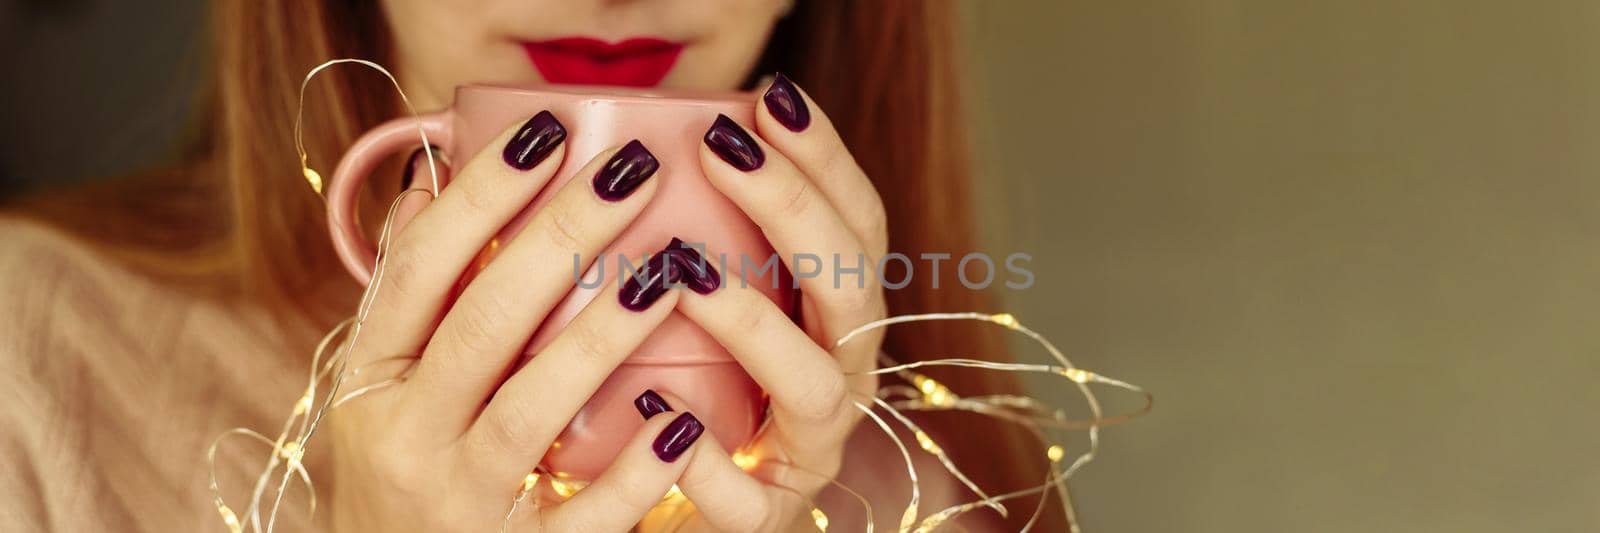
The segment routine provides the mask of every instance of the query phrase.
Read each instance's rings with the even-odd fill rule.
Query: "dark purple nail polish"
[[[652,450],[664,462],[673,462],[687,450],[704,432],[704,425],[690,413],[686,413],[680,415],[669,424],[656,438],[653,443]]]
[[[533,168],[545,159],[565,138],[567,133],[563,125],[548,111],[541,111],[525,123],[514,135],[503,151],[503,160],[510,166],[519,170],[528,170]]]
[[[798,89],[788,77],[781,73],[777,73],[773,82],[763,96],[763,100],[768,110],[775,119],[789,130],[795,132],[802,132],[810,125],[811,121],[808,107]]]
[[[670,405],[660,396],[654,390],[647,390],[635,399],[634,405],[640,414],[647,420],[660,413],[672,411]]]
[[[673,255],[674,263],[677,268],[679,275],[690,289],[700,294],[708,294],[720,287],[720,275],[716,271],[696,248],[690,246],[680,239],[675,237],[669,244],[666,251]]]
[[[634,311],[642,311],[647,309],[669,289],[668,283],[676,281],[678,266],[668,264],[674,260],[669,254],[659,253],[650,257],[638,272],[628,276],[627,280],[619,290],[618,296],[620,304],[625,308]]]
[[[437,147],[431,146],[420,147],[411,153],[404,167],[402,177],[400,184],[400,190],[404,191],[410,189],[412,183],[419,159],[422,159],[425,150],[434,152],[438,151]]]
[[[653,175],[659,167],[659,162],[637,139],[628,143],[609,159],[596,175],[593,181],[594,190],[599,197],[608,201],[619,201],[627,197],[647,179]]]
[[[725,115],[720,114],[704,137],[704,142],[722,159],[739,170],[747,172],[760,168],[764,162],[764,153],[744,128]]]

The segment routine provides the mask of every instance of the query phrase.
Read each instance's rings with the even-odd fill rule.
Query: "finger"
[[[541,515],[541,529],[548,531],[628,531],[659,503],[679,477],[688,463],[681,458],[697,449],[717,446],[696,446],[705,430],[704,425],[689,412],[663,413],[650,418],[625,447],[607,471],[565,502],[551,508]]]
[[[403,170],[400,185],[401,190],[414,189],[433,191],[440,183],[440,178],[448,179],[449,173],[449,168],[443,153],[436,145],[416,148],[408,158]]]
[[[426,403],[453,412],[443,414],[464,423],[481,407],[521,354],[532,333],[550,311],[576,284],[575,277],[639,214],[656,189],[651,179],[659,163],[637,140],[618,150],[611,150],[598,155],[543,206],[531,218],[528,225],[510,241],[471,282],[444,317],[425,351],[412,380],[426,385]]]
[[[398,203],[394,208],[388,233],[391,237],[399,235],[409,223],[425,208],[432,203],[433,197],[426,192],[432,190],[432,184],[438,182],[433,177],[432,169],[426,166],[429,162],[423,155],[428,152],[436,153],[438,149],[431,146],[416,149],[408,159],[403,171]],[[438,164],[436,170],[441,174],[448,176],[448,168]],[[415,180],[420,165],[422,168],[423,180]]]
[[[432,197],[421,192],[408,190],[401,193],[398,204],[394,207],[394,214],[390,223],[390,235],[399,235],[419,213],[432,203]]]
[[[510,476],[507,482],[533,469],[556,437],[622,360],[635,350],[672,312],[680,291],[653,292],[630,278],[622,286],[612,283],[583,309],[551,342],[500,386],[463,438],[467,445],[462,448],[482,476]],[[620,294],[626,294],[629,301],[645,303],[641,311],[636,311],[623,307]],[[666,279],[660,279],[647,286],[660,287]]]
[[[710,181],[753,219],[780,254],[808,297],[821,308],[820,319],[824,338],[831,341],[860,325],[881,317],[884,311],[873,258],[868,256],[861,243],[820,190],[782,154],[770,149],[725,116],[720,116],[707,134],[701,150],[702,165]],[[807,255],[814,264],[800,264]]]
[[[373,327],[372,341],[379,356],[413,354],[424,344],[460,275],[484,244],[531,201],[562,163],[566,130],[549,112],[543,112],[502,134],[488,146],[506,149],[484,149],[469,161],[450,186],[406,224],[406,230],[395,234],[385,264],[381,286],[367,322]],[[504,153],[520,155],[508,162]]]
[[[408,189],[399,194],[388,218],[388,228],[382,229],[380,236],[380,248],[386,239],[392,240],[394,235],[400,234],[418,214],[433,202],[434,198],[422,190]],[[395,355],[415,353],[415,344],[408,349],[403,347],[392,338],[377,340],[386,343],[384,347],[372,350],[364,350],[354,355],[356,368]],[[387,263],[377,271],[377,276],[383,276],[387,271]]]
[[[707,294],[684,291],[677,308],[719,342],[771,397],[774,426],[786,448],[797,460],[819,464],[831,461],[827,454],[841,443],[858,415],[849,406],[849,386],[838,362],[791,322],[786,314],[756,289],[731,274],[724,288]]]
[[[867,247],[871,257],[881,257],[886,251],[887,242],[884,207],[876,188],[849,151],[828,117],[806,93],[780,72],[765,92],[756,114],[756,127],[760,136],[795,164],[800,171],[809,178],[842,216],[847,224]]]
[[[781,522],[774,511],[779,509],[772,498],[771,489],[740,468],[720,446],[697,446],[685,459],[687,464],[677,483],[680,490],[695,506],[700,517],[713,529],[719,531],[771,531]],[[666,407],[685,404],[678,398],[668,393],[660,393],[660,397]]]

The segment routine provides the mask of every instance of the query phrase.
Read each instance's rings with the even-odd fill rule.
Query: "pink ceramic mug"
[[[737,265],[742,253],[760,263],[773,252],[757,226],[709,183],[701,171],[698,152],[702,137],[719,113],[747,126],[753,125],[755,96],[748,93],[669,93],[600,88],[564,87],[521,88],[475,85],[458,87],[452,108],[420,118],[430,140],[453,161],[466,161],[504,130],[543,110],[550,110],[567,129],[566,154],[554,178],[498,237],[507,240],[568,180],[598,153],[638,138],[659,160],[656,195],[633,223],[609,247],[603,256],[608,283],[616,281],[619,255],[635,259],[661,250],[673,237],[704,244],[712,262],[719,253]],[[737,363],[713,338],[681,314],[674,313],[602,384],[545,455],[544,465],[556,474],[589,481],[603,471],[643,421],[631,401],[648,388],[680,396],[724,448],[732,451],[751,439],[765,412],[765,396]],[[355,142],[338,165],[328,186],[329,222],[336,251],[352,275],[367,284],[376,252],[356,213],[358,192],[374,168],[386,157],[421,146],[415,119],[401,118],[379,126]],[[575,286],[537,329],[526,351],[531,356],[549,342],[599,291]],[[771,275],[787,276],[772,268],[772,273],[748,280],[786,311],[796,302],[794,291],[775,288]],[[430,180],[424,168],[417,168],[416,180]],[[594,279],[594,267],[583,277],[589,286]],[[550,258],[571,265],[571,257]],[[789,288],[787,278],[776,285]]]

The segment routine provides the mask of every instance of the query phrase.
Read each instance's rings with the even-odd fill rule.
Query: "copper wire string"
[[[1052,363],[1000,363],[973,357],[939,357],[901,363],[880,352],[877,368],[847,375],[896,375],[905,382],[884,384],[866,398],[851,401],[899,450],[912,491],[895,528],[901,533],[934,531],[967,512],[987,508],[1007,517],[1005,502],[1035,495],[1041,496],[1022,531],[1031,530],[1046,508],[1048,493],[1054,490],[1074,532],[1080,530],[1066,481],[1100,452],[1100,428],[1127,422],[1151,411],[1154,396],[1138,386],[1077,367],[1047,338],[1005,313],[960,312],[900,315],[869,322],[840,337],[831,347],[835,350],[866,332],[899,324],[927,321],[972,321],[1001,326],[1026,336],[1047,351]],[[313,350],[307,385],[274,439],[249,428],[229,428],[213,440],[206,453],[213,504],[231,533],[240,533],[248,525],[254,532],[272,533],[291,479],[300,479],[309,494],[308,512],[314,515],[317,501],[312,477],[302,462],[308,444],[326,416],[339,407],[371,393],[404,382],[418,356],[395,356],[352,366],[350,359],[383,281],[395,214],[407,194],[421,192],[437,196],[440,184],[433,150],[425,150],[432,187],[403,191],[391,202],[380,232],[371,280],[363,293],[354,316],[334,325]],[[963,411],[1023,427],[1046,446],[1047,467],[1041,484],[992,495],[972,481],[934,439],[908,416],[905,411]],[[1071,382],[1083,397],[1089,412],[1086,419],[1069,419],[1067,411],[1029,395],[980,393],[967,397],[917,370],[930,367],[944,367],[960,371],[987,371],[1048,374]],[[216,475],[218,448],[231,437],[243,437],[270,447],[241,516],[226,501]],[[913,435],[918,449],[935,457],[943,469],[979,498],[921,515],[921,481],[907,444],[877,411],[883,411]],[[294,134],[303,179],[320,196],[324,185],[320,174],[308,166],[301,130],[306,88],[315,76],[334,65],[355,64],[375,69],[388,78],[415,122],[422,146],[431,146],[420,118],[394,76],[379,64],[359,59],[335,59],[310,70],[301,84]],[[585,487],[585,482],[559,478],[541,467],[527,473],[511,497],[500,531],[507,532],[518,509],[529,502],[539,504],[538,487],[547,486],[557,499],[565,499]],[[780,466],[815,476],[853,496],[863,507],[867,521],[863,529],[873,532],[873,505],[865,496],[832,478],[777,457],[758,457],[750,449],[732,453],[735,464],[748,472],[763,465]],[[1091,384],[1129,391],[1144,396],[1144,405],[1133,412],[1106,416]],[[1089,446],[1067,462],[1066,447],[1050,439],[1047,430],[1083,430]],[[659,506],[673,512],[673,530],[688,520],[682,514],[693,507],[675,485]],[[341,393],[347,381],[363,376],[370,368],[407,363],[407,367],[392,375]],[[807,497],[801,495],[818,530],[830,528],[828,516]],[[269,506],[263,505],[274,474],[282,469]],[[771,417],[765,417],[752,442],[767,430]]]
[[[259,477],[245,511],[253,531],[270,533],[275,530],[277,516],[292,472],[305,472],[301,463],[307,444],[338,397],[337,393],[346,377],[350,353],[358,340],[364,323],[382,283],[395,213],[405,196],[418,190],[407,190],[397,196],[390,206],[382,227],[371,282],[364,291],[355,317],[336,325],[314,350],[309,382],[304,393],[296,403],[273,445],[267,465]],[[418,133],[424,144],[428,144],[426,131],[422,128],[420,118],[394,76],[385,68],[369,61],[356,59],[338,59],[323,63],[307,73],[301,83],[294,129],[296,148],[304,179],[320,197],[323,185],[320,174],[308,167],[302,132],[306,88],[315,76],[332,66],[346,63],[363,65],[376,70],[388,78],[417,124]],[[215,450],[218,444],[214,442],[206,461],[213,481],[211,487],[217,511],[231,531],[236,533],[242,530],[242,525],[223,497],[215,481]],[[280,456],[286,465],[272,502],[265,529],[261,525],[261,504],[265,482],[278,467]],[[342,349],[323,367],[319,364],[332,341],[348,329],[348,334],[340,345]],[[434,187],[426,193],[437,195],[438,176],[433,157],[428,153],[428,164]],[[318,387],[325,377],[331,380],[328,391],[317,405]],[[300,426],[291,439],[290,430],[298,420]],[[316,500],[306,474],[308,490]],[[236,428],[222,435],[239,434]]]

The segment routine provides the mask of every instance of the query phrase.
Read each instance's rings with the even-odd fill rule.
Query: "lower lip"
[[[614,44],[588,38],[568,38],[548,41],[522,43],[526,54],[547,82],[559,84],[603,85],[637,87],[655,87],[670,72],[683,48],[682,44],[651,38],[630,39]]]

